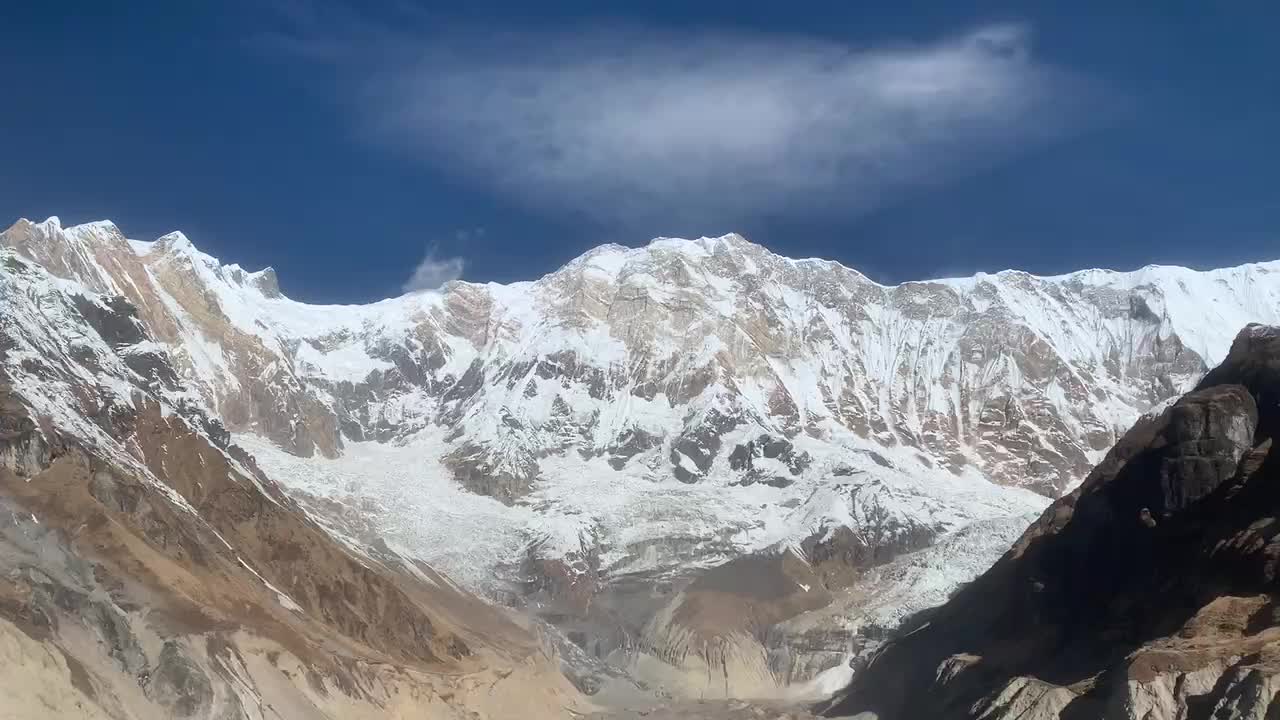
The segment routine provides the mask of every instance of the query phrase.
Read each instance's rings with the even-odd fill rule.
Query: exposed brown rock
[[[919,718],[1081,718],[1268,717],[1278,710],[1275,690],[1280,684],[1280,631],[1275,613],[1280,503],[1280,461],[1272,450],[1280,421],[1280,329],[1251,326],[1240,333],[1227,359],[1192,392],[1158,416],[1139,421],[1076,491],[1053,504],[999,563],[942,607],[909,624],[855,679],[846,696],[831,709],[837,713],[873,712],[882,720]]]
[[[39,369],[0,365],[0,659],[0,707],[18,717],[169,718],[241,718],[268,706],[280,718],[510,717],[516,710],[551,719],[578,703],[578,695],[549,657],[541,640],[502,611],[471,596],[425,566],[413,564],[384,548],[369,552],[344,544],[283,493],[189,396],[138,380],[124,356],[90,367],[52,350]],[[91,299],[80,333],[94,333],[122,355],[148,339],[118,330],[131,328],[129,308]],[[27,394],[53,387],[65,387],[70,397],[55,400],[85,416],[33,414],[48,399]],[[174,376],[165,353],[150,357],[158,379]],[[54,294],[46,299],[49,309],[77,307],[75,299]],[[1,344],[15,345],[21,326],[0,326]],[[101,387],[125,388],[127,396],[99,394]],[[102,434],[83,430],[82,419],[91,419]],[[8,372],[25,373],[20,384]]]

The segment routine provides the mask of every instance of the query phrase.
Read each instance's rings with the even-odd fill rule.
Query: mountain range
[[[461,282],[361,306],[312,306],[285,298],[272,269],[252,272],[203,254],[181,232],[137,242],[106,221],[71,227],[22,220],[0,235],[3,382],[15,419],[5,415],[0,460],[31,478],[58,468],[54,449],[72,439],[86,457],[151,481],[144,494],[201,516],[209,463],[260,502],[288,505],[290,519],[343,561],[376,562],[393,584],[425,573],[450,599],[424,599],[413,613],[460,606],[459,637],[495,623],[517,640],[472,641],[477,648],[550,647],[572,685],[556,697],[632,692],[692,696],[817,696],[840,689],[849,679],[851,658],[869,653],[902,622],[941,602],[1000,558],[1032,519],[1062,493],[1075,491],[1136,420],[1159,415],[1225,357],[1238,329],[1253,321],[1280,325],[1280,261],[1206,271],[1153,265],[1133,272],[1090,270],[1046,278],[1013,271],[884,287],[838,262],[784,258],[740,237],[654,240],[644,247],[601,246],[536,281],[504,285]],[[251,558],[246,570],[311,615],[310,594]],[[179,458],[143,439],[172,433],[200,446]],[[269,558],[278,536],[254,536],[255,557]],[[347,627],[327,631],[388,651]]]

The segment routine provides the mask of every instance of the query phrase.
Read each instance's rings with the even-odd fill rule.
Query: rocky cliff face
[[[149,243],[128,240],[109,222],[66,228],[55,220],[19,223],[0,236],[0,244],[66,278],[128,301],[175,372],[293,497],[358,518],[393,549],[443,568],[467,586],[550,619],[599,657],[625,655],[620,664],[679,658],[687,674],[725,673],[723,658],[750,657],[739,665],[770,686],[819,673],[852,652],[839,624],[782,642],[770,628],[713,627],[689,603],[723,602],[784,624],[820,597],[853,604],[867,575],[976,525],[1037,511],[1102,457],[1119,432],[1154,404],[1188,389],[1227,350],[1231,329],[1253,320],[1280,322],[1280,263],[1267,263],[1204,273],[1155,266],[1133,273],[1089,271],[1047,279],[1013,272],[886,287],[834,262],[782,258],[735,235],[695,240],[659,239],[642,248],[601,246],[538,281],[503,286],[466,283],[362,306],[310,306],[282,297],[270,270],[252,273],[200,253],[178,232]],[[809,590],[780,604],[696,585],[706,570],[744,557],[767,578],[779,562]],[[925,562],[928,579],[901,572],[935,598],[994,559],[1004,548],[963,542],[965,573]],[[866,592],[889,598],[896,592],[878,580]]]
[[[502,612],[459,589],[434,570],[383,548],[349,545],[300,508],[261,470],[179,378],[167,351],[150,336],[140,310],[118,297],[99,295],[77,283],[59,280],[10,250],[0,250],[0,666],[0,706],[12,717],[167,718],[511,717],[515,712],[557,718],[581,700],[536,636]]]
[[[915,619],[862,670],[833,712],[850,714],[867,711],[880,718],[1265,718],[1280,712],[1277,613],[1277,516],[1280,511],[1280,457],[1275,450],[1280,430],[1280,329],[1252,324],[1237,337],[1227,358],[1190,393],[1134,426],[1076,491],[1053,503],[994,567],[944,605]]]

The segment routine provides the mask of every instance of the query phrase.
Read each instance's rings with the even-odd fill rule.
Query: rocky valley
[[[663,704],[679,716],[770,717],[802,709],[699,701],[740,698],[801,706],[837,696],[829,712],[874,712],[885,720],[925,717],[1076,717],[1166,717],[1268,689],[1267,463],[1273,335],[1248,323],[1280,324],[1280,261],[1207,271],[1153,266],[1126,273],[1092,270],[1045,278],[1014,271],[885,287],[833,261],[785,259],[736,235],[597,248],[538,280],[508,285],[460,283],[361,306],[312,306],[285,298],[271,269],[251,272],[201,253],[181,232],[138,242],[108,222],[74,226],[21,220],[0,236],[0,659],[30,680],[3,688],[12,701],[67,717],[566,717]],[[1149,611],[1173,592],[1178,610]]]

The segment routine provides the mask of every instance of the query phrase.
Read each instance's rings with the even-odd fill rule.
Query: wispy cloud
[[[422,259],[415,268],[410,278],[406,280],[402,286],[402,292],[409,293],[439,289],[447,283],[461,278],[466,264],[464,258],[455,256],[445,257],[438,257],[436,246],[430,246]]]
[[[463,31],[417,33],[364,21],[343,41],[294,38],[313,51],[319,47],[360,85],[359,101],[350,103],[375,136],[444,170],[502,192],[535,208],[574,211],[600,218],[669,215],[721,222],[746,215],[863,211],[906,189],[951,180],[1077,128],[1087,111],[1080,80],[1035,58],[1030,30],[1017,24],[992,25],[924,45],[854,48],[815,39],[715,32],[681,33],[609,28],[483,34]]]

